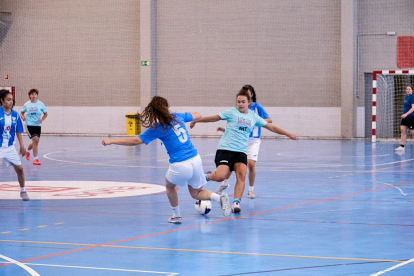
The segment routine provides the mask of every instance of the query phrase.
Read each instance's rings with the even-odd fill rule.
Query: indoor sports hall
[[[4,158],[0,158],[0,276],[132,275],[295,275],[328,276],[363,275],[414,276],[414,140],[409,131],[405,142],[401,125],[410,88],[414,83],[414,2],[410,0],[231,0],[227,1],[185,0],[78,0],[66,1],[44,0],[29,1],[0,0],[0,88],[12,92],[15,104],[12,110],[22,113],[31,89],[38,89],[38,99],[46,105],[48,117],[42,122],[38,158],[42,165],[33,164],[33,150],[29,159],[20,158],[25,177],[25,188],[30,200],[22,201],[16,172]],[[296,141],[263,129],[256,167],[255,198],[248,198],[249,176],[247,172],[244,194],[240,201],[241,212],[224,216],[219,205],[213,201],[210,213],[202,215],[195,208],[196,201],[185,187],[177,188],[182,224],[169,223],[172,213],[165,186],[166,173],[170,165],[166,147],[160,140],[136,146],[102,145],[102,140],[135,137],[147,131],[134,114],[141,113],[155,95],[168,99],[170,112],[198,112],[205,116],[213,116],[237,106],[236,95],[247,83],[255,88],[258,99],[274,125],[296,135]],[[211,123],[186,124],[188,134],[202,160],[204,172],[216,170],[215,157],[225,120]],[[236,177],[233,172],[226,193],[233,204]],[[21,137],[25,148],[31,144],[26,125]],[[2,140],[9,139],[9,131],[0,117]],[[203,188],[213,191],[221,184],[210,180]],[[14,146],[18,153],[20,148],[17,141]]]

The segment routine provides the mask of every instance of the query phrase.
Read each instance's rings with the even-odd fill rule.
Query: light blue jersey
[[[0,106],[0,131],[2,132],[0,138],[0,148],[6,148],[14,145],[16,140],[16,133],[21,133],[24,131],[22,122],[18,112],[17,112],[13,110],[12,109],[10,114],[6,114],[4,111],[3,107]]]
[[[164,132],[162,127],[160,124],[156,129],[152,128],[149,128],[143,133],[137,137],[140,137],[145,144],[147,144],[156,139],[160,139],[163,143],[165,147],[170,158],[169,161],[171,163],[180,162],[188,160],[194,157],[198,154],[196,149],[191,142],[188,132],[185,125],[185,122],[190,122],[194,119],[191,113],[185,112],[187,113],[171,113],[179,123],[173,122],[174,130],[169,126],[166,127],[166,131]]]
[[[263,106],[258,103],[254,102],[252,102],[251,107],[250,105],[249,110],[252,110],[262,118],[265,119],[269,118],[269,116],[268,114],[263,107]],[[256,138],[260,138],[261,136],[261,128],[259,127],[254,127],[253,131],[251,132],[250,137]]]
[[[250,134],[255,126],[260,127],[266,126],[267,122],[251,110],[248,110],[248,113],[241,113],[238,109],[234,107],[219,114],[221,119],[227,121],[226,129],[224,133],[219,142],[218,149],[238,152],[242,152],[247,154],[248,140]]]
[[[22,112],[25,113],[26,123],[24,123],[28,126],[40,126],[42,125],[37,122],[41,119],[42,113],[47,113],[47,110],[44,104],[39,100],[37,100],[35,104],[30,101],[26,102],[22,108]]]

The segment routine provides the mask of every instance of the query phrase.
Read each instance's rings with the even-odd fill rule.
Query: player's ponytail
[[[147,127],[157,128],[159,123],[163,127],[164,132],[167,126],[173,127],[172,122],[176,122],[175,118],[171,114],[169,111],[169,106],[168,101],[164,98],[159,96],[155,96],[140,115],[140,119],[142,126]]]
[[[252,102],[257,102],[257,98],[256,93],[253,86],[249,85],[245,85],[244,87],[243,85],[243,89],[248,90],[251,92],[252,96]]]

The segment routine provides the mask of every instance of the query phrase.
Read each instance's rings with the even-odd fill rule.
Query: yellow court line
[[[48,226],[49,225],[44,225],[40,226],[37,226],[37,228],[44,228]]]
[[[30,230],[30,228],[27,228],[23,229],[18,230],[20,231],[26,231]]]
[[[63,223],[56,223],[53,225],[61,225],[65,223]]]
[[[9,231],[7,232],[1,232],[1,234],[8,234],[12,232]]]
[[[391,262],[400,263],[405,262],[400,260],[386,260],[376,259],[354,258],[328,257],[320,256],[293,255],[279,254],[257,253],[236,252],[216,251],[203,250],[183,249],[162,248],[142,247],[129,246],[109,245],[84,244],[76,243],[47,242],[27,241],[4,240],[0,240],[0,242],[26,243],[41,244],[65,245],[80,246],[85,246],[87,247],[94,246],[110,248],[136,249],[151,250],[167,251],[188,252],[206,253],[219,254],[237,255],[254,256],[278,257],[301,258],[321,259],[340,260],[356,261],[379,262]]]

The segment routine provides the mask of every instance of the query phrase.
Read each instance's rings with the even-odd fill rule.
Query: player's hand
[[[288,137],[293,140],[297,140],[297,138],[295,134],[289,134]]]
[[[218,127],[216,131],[220,131],[225,132],[225,128],[221,127]]]
[[[400,117],[403,119],[407,118],[406,117],[406,115],[404,114]]]
[[[25,121],[26,120],[25,116],[21,116],[22,121]]]
[[[102,145],[107,146],[107,145],[111,145],[111,143],[110,139],[103,139],[102,141]]]
[[[190,124],[190,127],[191,129],[194,128],[194,127],[196,124],[195,120],[194,122],[193,120]]]
[[[26,154],[26,149],[24,147],[20,147],[20,153],[23,158]]]

